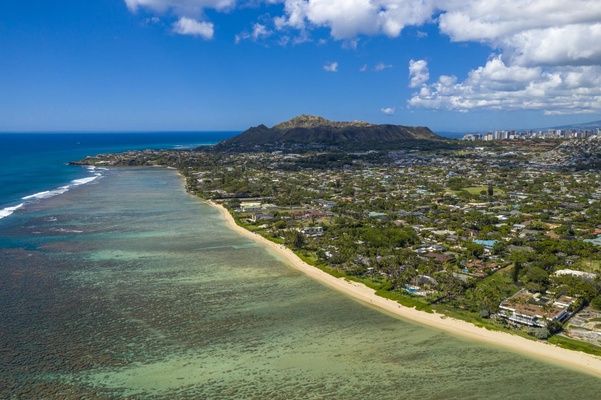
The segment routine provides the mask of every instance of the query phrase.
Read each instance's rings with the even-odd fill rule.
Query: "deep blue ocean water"
[[[28,204],[65,193],[71,187],[87,183],[101,176],[102,171],[97,169],[74,167],[66,164],[70,161],[80,160],[88,155],[139,149],[168,149],[189,148],[216,143],[240,132],[153,132],[151,133],[0,133],[0,219],[7,217],[16,211],[25,212]]]

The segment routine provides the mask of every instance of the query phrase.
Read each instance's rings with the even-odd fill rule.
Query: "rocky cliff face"
[[[445,140],[426,127],[414,127],[395,125],[377,125],[359,121],[347,122],[333,122],[318,116],[302,115],[282,123],[278,124],[271,128],[261,125],[251,128],[239,135],[222,142],[214,147],[218,150],[248,150],[252,148],[275,147],[289,147],[310,146],[314,147],[327,146],[349,149],[360,149],[367,150],[381,148],[391,149],[419,141],[441,141]]]

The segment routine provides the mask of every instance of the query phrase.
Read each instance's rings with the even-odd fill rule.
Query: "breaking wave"
[[[94,181],[102,176],[102,173],[96,171],[101,169],[91,167],[87,169],[94,173],[94,175],[89,177],[72,180],[68,185],[61,186],[55,189],[40,192],[30,195],[25,196],[20,199],[25,201],[15,206],[11,206],[0,209],[0,219],[7,217],[14,213],[17,210],[25,206],[29,203],[37,202],[42,200],[51,198],[65,193],[71,189],[71,188],[87,184]]]
[[[0,211],[0,219],[10,216],[13,212],[20,208],[24,206],[24,203],[22,203],[15,206],[7,207],[1,210]]]

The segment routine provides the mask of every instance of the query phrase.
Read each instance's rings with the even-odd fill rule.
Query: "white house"
[[[563,322],[569,318],[573,313],[568,309],[574,302],[573,298],[566,296],[562,296],[555,300],[548,299],[537,294],[533,294],[525,290],[521,290],[510,298],[502,302],[499,307],[499,316],[517,324],[533,327],[546,327],[547,323],[553,320]]]
[[[323,227],[319,226],[315,226],[317,227],[308,227],[300,228],[299,231],[305,235],[308,236],[321,236],[324,234]]]

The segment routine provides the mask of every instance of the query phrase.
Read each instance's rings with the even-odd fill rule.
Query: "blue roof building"
[[[487,249],[492,249],[494,245],[499,241],[495,240],[479,240],[475,239],[477,240],[473,240],[473,243],[479,244],[484,246]]]

